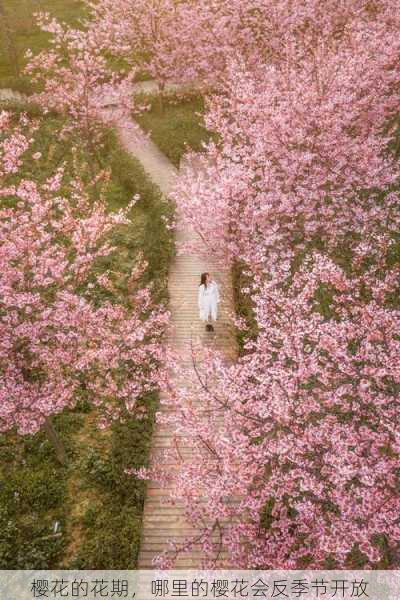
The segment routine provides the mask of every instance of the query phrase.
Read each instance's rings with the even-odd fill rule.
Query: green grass
[[[72,25],[76,25],[84,14],[84,3],[80,0],[1,0],[5,10],[5,17],[0,14],[0,87],[9,87],[28,93],[30,89],[29,81],[22,73],[25,62],[24,55],[29,48],[36,54],[48,46],[49,35],[41,31],[36,24],[34,13],[39,12],[48,12],[60,20]]]
[[[175,166],[179,167],[180,161],[187,150],[201,151],[203,142],[207,142],[210,138],[210,133],[205,129],[202,116],[204,112],[204,99],[198,95],[182,97],[173,94],[164,96],[163,104],[158,97],[148,96],[144,99],[146,104],[150,104],[150,110],[138,116],[137,120],[144,130],[149,132],[153,141]]]
[[[0,569],[25,569],[54,568],[60,560],[65,542],[65,531],[66,469],[56,461],[53,449],[43,434],[23,438],[10,434],[0,436],[0,528],[2,532],[0,539]],[[60,436],[64,441],[68,451],[72,450],[69,442],[71,432],[81,425],[81,419],[79,415],[71,413],[56,417],[55,422]],[[58,536],[54,536],[54,525],[58,520],[59,526]]]
[[[0,13],[0,88],[9,88],[22,93],[30,94],[35,90],[28,77],[22,74],[26,63],[25,56],[26,51],[30,49],[35,55],[49,46],[50,34],[41,31],[36,24],[35,13],[40,12],[47,12],[62,22],[75,27],[79,25],[81,20],[88,14],[83,0],[1,0],[5,14]],[[138,69],[134,78],[138,81],[152,79],[143,66]],[[128,66],[123,61],[113,58],[110,63],[117,69]],[[140,56],[137,62],[140,66]]]
[[[152,425],[158,398],[153,394],[146,397],[141,402],[148,410],[146,418],[140,421],[128,417],[126,422],[113,425],[109,442],[106,449],[85,447],[80,450],[77,467],[83,475],[82,486],[94,493],[94,499],[83,513],[80,523],[82,542],[75,557],[68,566],[72,568],[89,569],[106,569],[135,568],[139,550],[145,483],[125,473],[126,468],[138,468],[146,464],[151,444]]]
[[[54,419],[54,424],[67,449],[69,464],[64,468],[57,463],[53,449],[42,433],[23,437],[10,433],[0,436],[0,569],[50,568],[80,566],[87,568],[135,568],[139,545],[144,494],[143,482],[125,474],[125,468],[147,465],[157,395],[149,394],[140,400],[149,412],[142,421],[127,415],[125,424],[116,424],[100,433],[96,425],[96,414],[82,401],[74,411],[65,412]],[[112,175],[106,190],[106,198],[111,211],[127,205],[134,194],[140,194],[140,199],[132,211],[130,224],[119,227],[112,236],[118,251],[98,265],[98,269],[111,268],[120,281],[117,293],[121,302],[127,299],[126,278],[141,251],[149,266],[142,283],[154,282],[154,297],[157,302],[166,301],[168,268],[174,249],[172,235],[165,225],[165,220],[171,217],[171,208],[162,198],[158,190],[147,178],[141,166],[120,148],[113,132],[105,131],[99,155],[102,166],[110,169]],[[83,178],[90,177],[88,162],[93,159],[86,154],[78,139],[72,137],[60,143],[59,133],[65,123],[61,118],[51,114],[46,116],[37,134],[32,152],[41,151],[44,160],[24,162],[23,176],[43,180],[62,162],[66,162],[68,174],[78,170]],[[37,107],[27,105],[14,108],[36,117],[41,113]],[[56,537],[53,530],[56,520],[61,524]]]
[[[109,187],[108,205],[114,210],[124,206],[135,194],[139,194],[140,199],[133,210],[133,226],[121,227],[117,232],[117,244],[123,245],[128,254],[127,263],[120,253],[110,260],[117,261],[117,268],[130,268],[132,259],[136,256],[138,251],[142,251],[148,266],[142,282],[147,283],[152,283],[154,300],[158,302],[167,300],[167,281],[170,261],[174,250],[173,236],[164,224],[173,217],[173,210],[170,204],[164,201],[158,189],[149,179],[138,161],[125,152],[121,152],[114,132],[108,131],[104,139],[104,151],[108,154],[113,176],[113,180]]]

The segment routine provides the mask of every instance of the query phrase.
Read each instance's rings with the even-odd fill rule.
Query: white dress
[[[206,288],[204,284],[199,285],[198,299],[198,303],[200,315],[200,319],[207,322],[210,316],[215,322],[217,318],[219,296],[219,292],[217,284],[212,280],[207,286]]]

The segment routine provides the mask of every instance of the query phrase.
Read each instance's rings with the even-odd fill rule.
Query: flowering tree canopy
[[[203,157],[197,157],[181,176],[173,198],[208,250],[232,264],[240,260],[250,284],[240,292],[250,297],[256,326],[236,364],[228,365],[213,351],[188,375],[193,384],[177,388],[171,380],[169,401],[177,408],[162,416],[195,445],[196,461],[181,459],[181,468],[172,474],[161,468],[148,475],[173,482],[175,495],[185,504],[188,518],[194,525],[205,524],[198,540],[213,562],[221,545],[228,549],[235,566],[280,568],[346,566],[356,553],[369,567],[377,564],[387,548],[394,553],[399,536],[399,391],[400,387],[399,288],[399,164],[388,149],[394,133],[389,126],[399,107],[400,9],[387,0],[307,0],[301,3],[288,0],[209,0],[177,2],[166,0],[103,0],[90,4],[92,17],[84,34],[64,30],[56,24],[45,25],[54,35],[55,49],[32,62],[47,71],[62,69],[64,41],[69,48],[68,68],[61,79],[56,72],[46,85],[44,103],[64,105],[80,125],[97,112],[95,92],[93,109],[81,102],[88,90],[95,89],[110,56],[147,70],[163,86],[167,78],[181,80],[200,79],[212,84],[215,94],[209,98],[205,126],[216,134]],[[13,169],[25,147],[24,137],[17,136],[6,162]],[[88,259],[73,255],[74,261],[68,268],[77,282]],[[33,365],[35,374],[54,368],[43,359]],[[69,96],[62,80],[71,78],[74,93]],[[34,189],[46,199],[40,205],[54,201],[47,191]],[[159,559],[162,566],[170,565],[175,553]],[[68,287],[60,298],[74,305]],[[27,196],[21,183],[13,195]],[[25,313],[25,295],[16,317]],[[92,367],[81,354],[85,373]],[[80,247],[87,247],[83,231]],[[194,541],[189,539],[182,547],[189,548]]]
[[[180,434],[196,441],[196,461],[183,460],[177,475],[171,474],[176,496],[183,501],[192,524],[205,523],[201,543],[213,563],[219,547],[211,534],[218,530],[235,566],[279,568],[345,566],[357,552],[365,564],[374,565],[382,558],[385,546],[394,552],[399,535],[399,407],[400,371],[398,234],[400,221],[397,159],[387,150],[393,134],[388,125],[399,106],[399,41],[396,32],[400,12],[383,1],[374,3],[355,2],[324,3],[314,0],[301,4],[279,0],[262,4],[265,27],[271,28],[271,34],[253,63],[239,45],[239,58],[228,55],[218,94],[209,100],[206,126],[218,134],[218,143],[211,143],[205,156],[196,158],[181,177],[174,198],[210,252],[233,262],[240,259],[250,283],[241,293],[250,297],[256,328],[237,363],[228,367],[214,351],[196,368],[198,379],[193,388],[171,390],[171,400],[179,410],[168,416]],[[160,559],[162,566],[170,565],[174,553]]]
[[[222,546],[229,550],[233,564],[248,568],[295,568],[300,565],[318,568],[330,565],[343,566],[357,547],[365,560],[374,563],[382,557],[382,535],[388,540],[388,547],[394,549],[399,533],[398,461],[399,457],[398,408],[400,340],[399,336],[400,312],[392,308],[389,299],[398,285],[399,268],[376,280],[380,265],[361,275],[349,277],[331,260],[317,253],[308,259],[289,284],[284,270],[268,281],[255,283],[251,292],[259,332],[255,341],[248,342],[246,352],[237,363],[228,367],[213,353],[197,367],[199,378],[189,393],[174,389],[171,398],[178,411],[170,416],[177,433],[194,441],[196,460],[181,460],[179,472],[173,479],[175,495],[184,502],[188,519],[194,524],[205,523],[202,544],[213,565],[219,544],[212,542],[211,533],[218,525]],[[329,290],[331,317],[323,316],[320,297],[324,288]],[[374,283],[369,299],[364,297],[365,284]],[[161,557],[161,564],[168,567],[171,556]]]
[[[276,58],[258,65],[256,70],[247,68],[243,61],[231,61],[221,93],[209,100],[206,128],[216,132],[222,144],[210,146],[201,168],[189,169],[176,195],[190,222],[203,239],[212,240],[215,249],[234,258],[246,256],[254,263],[254,252],[276,249],[281,239],[284,247],[301,236],[304,243],[317,235],[326,241],[344,235],[352,227],[361,233],[369,207],[364,191],[390,186],[398,176],[398,166],[386,150],[392,132],[383,129],[399,106],[397,58],[400,52],[395,15],[386,23],[380,11],[375,18],[368,13],[363,20],[357,11],[337,35],[334,25],[341,15],[341,3],[335,11],[316,10],[305,15],[296,7],[292,9],[292,29],[286,34],[279,30],[280,54]],[[282,7],[285,3],[280,1],[268,5]],[[374,212],[380,210],[380,204],[375,202]],[[239,211],[243,218],[236,219]]]
[[[38,16],[38,24],[42,30],[52,36],[50,48],[44,50],[35,56],[29,51],[26,72],[41,90],[32,97],[46,110],[52,110],[65,114],[69,117],[69,128],[78,129],[93,153],[98,142],[100,126],[105,117],[104,105],[114,104],[119,114],[129,112],[132,108],[132,82],[135,70],[126,73],[124,69],[112,69],[106,56],[106,41],[95,24],[87,25],[82,29],[76,29],[60,23],[49,15],[45,13]]]
[[[127,411],[135,411],[136,399],[155,386],[157,366],[163,357],[161,337],[167,317],[162,307],[156,308],[152,305],[150,290],[140,288],[138,277],[144,266],[138,263],[136,272],[131,273],[131,297],[125,306],[110,299],[99,304],[92,293],[97,288],[111,289],[112,281],[107,273],[97,274],[93,269],[98,258],[108,255],[113,251],[108,235],[117,224],[126,222],[129,209],[108,215],[102,196],[95,201],[78,178],[66,183],[62,167],[44,183],[22,178],[19,172],[24,158],[40,160],[40,155],[29,156],[34,126],[25,116],[16,125],[8,113],[2,112],[0,120],[0,231],[0,332],[0,431],[16,427],[20,434],[37,432],[47,417],[73,407],[82,395],[99,407],[100,420],[103,425]]]

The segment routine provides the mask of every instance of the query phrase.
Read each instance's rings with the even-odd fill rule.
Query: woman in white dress
[[[214,331],[214,327],[210,321],[216,321],[218,312],[218,304],[220,300],[218,287],[215,281],[211,280],[209,273],[203,273],[201,276],[201,280],[198,295],[198,303],[200,315],[200,319],[206,323],[206,331]]]

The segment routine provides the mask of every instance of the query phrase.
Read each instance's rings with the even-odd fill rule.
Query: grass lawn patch
[[[77,491],[83,502],[75,505],[76,511],[73,530],[78,533],[79,544],[72,540],[70,555],[66,557],[66,567],[84,569],[105,569],[136,568],[139,549],[145,488],[145,483],[125,473],[127,468],[138,468],[147,464],[151,443],[154,414],[158,403],[157,395],[150,394],[141,400],[147,411],[147,416],[141,421],[128,416],[124,423],[115,423],[105,434],[101,443],[87,443],[99,437],[95,427],[88,431],[88,437],[79,436],[79,452],[76,458],[76,468],[80,475],[80,487]]]
[[[25,53],[29,48],[36,54],[48,46],[50,35],[42,31],[37,27],[34,13],[41,12],[48,12],[58,19],[71,25],[77,25],[85,13],[84,2],[80,0],[2,0],[5,15],[0,13],[0,87],[8,87],[23,92],[29,93],[31,87],[27,78],[23,76],[22,72],[25,65]]]
[[[25,53],[29,48],[35,55],[48,47],[51,35],[40,30],[36,23],[35,13],[42,12],[47,12],[61,22],[74,27],[80,27],[81,20],[88,15],[84,0],[1,0],[0,9],[0,88],[10,88],[21,93],[30,94],[34,88],[28,77],[23,74],[23,70],[26,64]],[[151,79],[151,75],[143,69],[139,69],[135,77],[135,81],[143,81]],[[110,60],[116,67],[127,66],[124,61],[115,58]]]
[[[65,504],[67,492],[67,470],[57,462],[53,448],[42,432],[34,436],[21,437],[11,433],[0,436],[0,528],[2,532],[0,543],[0,569],[47,569],[56,568],[61,558],[65,544],[65,527],[66,519]],[[67,451],[71,451],[71,434],[82,426],[82,416],[74,413],[66,413],[55,418],[54,422],[58,432],[65,444]]]
[[[145,96],[144,101],[150,105],[150,110],[136,117],[138,122],[144,130],[150,134],[153,141],[175,166],[179,167],[181,158],[188,150],[201,151],[204,143],[208,141],[211,135],[205,128],[202,116],[204,112],[204,101],[202,96],[196,95],[189,95],[182,97],[175,94],[167,94],[161,103],[159,96]]]

